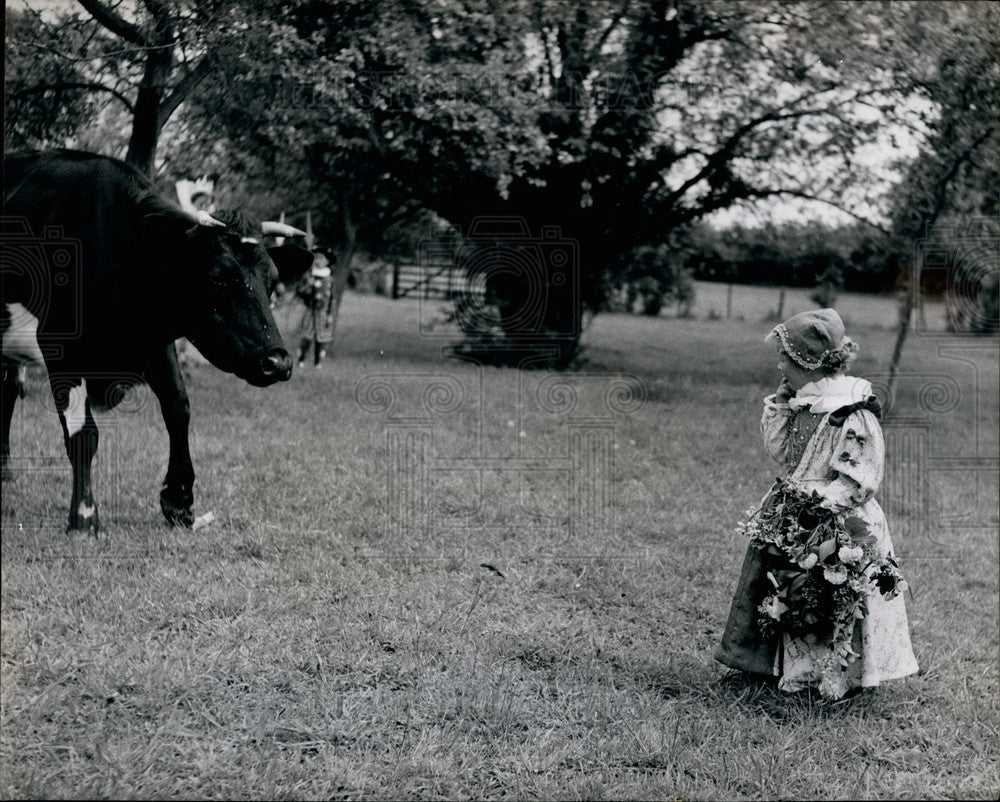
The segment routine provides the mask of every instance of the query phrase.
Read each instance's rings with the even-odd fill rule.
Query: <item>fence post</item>
[[[393,275],[391,297],[394,300],[398,298],[399,276],[399,265],[398,261],[393,264]]]

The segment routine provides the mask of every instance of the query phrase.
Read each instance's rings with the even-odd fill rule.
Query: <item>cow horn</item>
[[[303,237],[307,236],[306,232],[286,224],[274,221],[265,221],[261,223],[262,233],[267,236]]]
[[[218,227],[225,228],[226,224],[214,218],[207,212],[203,210],[199,210],[193,213],[193,216],[198,225],[209,227]]]
[[[212,227],[218,227],[225,228],[226,224],[214,218],[207,212],[203,210],[185,210],[184,213],[189,220],[199,226]]]

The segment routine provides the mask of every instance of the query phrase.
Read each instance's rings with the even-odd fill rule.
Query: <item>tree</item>
[[[89,18],[71,11],[50,19],[30,10],[21,15],[8,12],[8,23],[15,22],[8,32],[7,68],[14,81],[8,84],[7,109],[12,118],[5,129],[5,142],[15,138],[18,144],[53,144],[62,139],[79,140],[108,110],[107,98],[114,99],[117,109],[105,131],[122,122],[129,132],[124,160],[151,176],[154,172],[160,135],[170,119],[208,77],[219,72],[219,59],[241,48],[250,27],[266,18],[267,4],[201,0],[188,3],[177,0],[139,0],[133,5],[107,0],[77,0]],[[49,105],[56,107],[69,101],[65,111],[32,124],[30,109]],[[112,149],[104,142],[103,153]]]
[[[629,2],[465,4],[445,5],[415,2],[386,11],[374,4],[348,4],[367,21],[363,30],[346,26],[324,38],[323,49],[331,60],[351,58],[347,100],[363,110],[361,150],[401,184],[400,189],[468,233],[478,217],[520,218],[534,238],[549,227],[577,244],[576,285],[546,284],[541,339],[557,341],[568,356],[578,339],[579,302],[599,309],[608,271],[619,272],[636,244],[663,242],[675,230],[715,210],[776,196],[817,198],[851,209],[864,201],[868,167],[856,158],[861,145],[877,142],[887,121],[909,110],[900,101],[899,65],[886,56],[878,32],[888,16],[882,5],[679,2],[657,1],[643,4]],[[510,321],[519,310],[524,281],[508,281]],[[486,250],[497,248],[498,234],[474,238]],[[311,14],[334,7],[314,1],[307,6]]]
[[[56,24],[29,8],[21,12],[8,9],[5,14],[7,45],[5,52],[5,116],[4,141],[6,149],[59,146],[74,139],[87,122],[97,119],[108,99],[131,115],[133,108],[132,100],[117,85],[96,80],[90,65],[93,61],[100,62],[114,48],[113,38],[98,31],[77,15],[66,15]]]
[[[912,37],[904,44],[912,59],[913,89],[926,99],[930,110],[924,118],[918,157],[906,166],[905,177],[894,194],[890,236],[886,245],[887,259],[899,265],[904,290],[900,311],[899,329],[890,364],[889,393],[891,398],[912,316],[923,289],[924,279],[918,272],[920,242],[941,222],[949,218],[961,232],[972,218],[997,218],[998,159],[1000,151],[1000,65],[995,57],[1000,50],[1000,13],[993,4],[965,3],[907,9],[919,19],[906,29]],[[993,270],[983,277],[977,293],[986,296],[981,327],[984,331],[995,330],[990,320],[996,313],[995,243]],[[942,288],[947,292],[962,284],[952,275],[953,286]],[[960,240],[952,243],[952,248],[961,248]]]

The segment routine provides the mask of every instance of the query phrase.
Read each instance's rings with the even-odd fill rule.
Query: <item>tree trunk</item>
[[[903,347],[907,338],[916,299],[921,293],[919,281],[913,282],[914,286],[908,286],[900,303],[899,312],[899,328],[890,364],[886,403],[887,409],[891,409],[892,401],[894,394],[894,389]]]
[[[336,343],[336,330],[342,298],[350,271],[351,265],[356,248],[356,226],[351,215],[349,203],[346,192],[340,192],[339,201],[343,240],[342,244],[338,251],[336,264],[333,271],[333,277],[330,332],[332,337],[331,344]]]
[[[330,330],[333,337],[332,344],[336,339],[336,330],[343,293],[346,287],[354,252],[353,244],[349,247],[345,246],[339,249],[337,264],[333,272],[333,285],[332,289],[333,301],[331,308],[331,323]]]
[[[125,161],[152,178],[160,128],[160,107],[169,73],[171,60],[169,49],[152,48],[147,51],[147,59],[143,79],[138,91],[134,112],[131,136]]]

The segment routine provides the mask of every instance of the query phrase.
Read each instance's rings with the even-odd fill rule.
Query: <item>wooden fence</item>
[[[452,300],[457,297],[482,296],[485,291],[483,279],[470,281],[466,268],[447,261],[447,263],[398,263],[393,266],[392,298],[414,297],[429,300]]]

